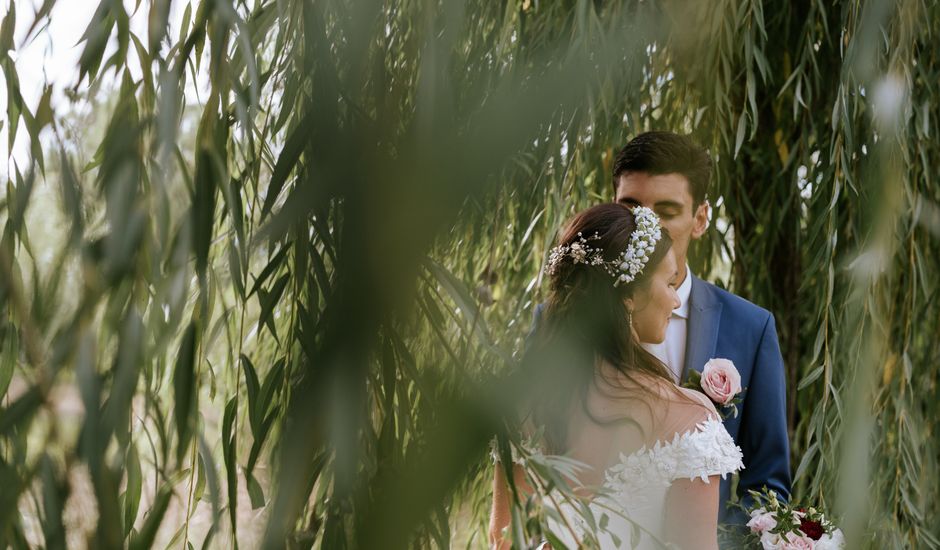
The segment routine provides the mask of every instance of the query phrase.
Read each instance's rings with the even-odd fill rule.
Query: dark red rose
[[[818,522],[803,518],[800,524],[800,529],[805,535],[813,540],[819,540],[825,531],[822,525]]]

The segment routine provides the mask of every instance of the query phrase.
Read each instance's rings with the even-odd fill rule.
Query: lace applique
[[[698,425],[695,431],[685,434],[673,448],[677,461],[677,468],[674,474],[674,479],[685,478],[691,479],[699,478],[706,482],[709,476],[720,475],[724,479],[730,474],[744,469],[743,454],[723,425],[717,418],[711,418]]]
[[[628,547],[633,541],[641,548],[662,547],[652,542],[663,536],[664,507],[670,485],[676,480],[700,478],[707,483],[712,475],[726,476],[743,468],[742,453],[717,417],[712,417],[700,423],[693,429],[627,455],[621,454],[619,461],[605,471],[605,481],[590,502],[569,502],[554,487],[550,507],[558,506],[548,519],[550,531],[567,547],[584,546],[605,548]],[[537,451],[529,456],[532,462],[559,460],[563,457],[542,456]]]
[[[717,418],[709,418],[696,426],[694,430],[681,434],[677,433],[671,441],[659,441],[651,448],[644,447],[628,456],[621,453],[619,462],[608,469],[606,473],[607,485],[619,491],[632,492],[643,487],[667,486],[677,479],[687,478],[691,480],[698,477],[707,483],[709,476],[718,475],[724,477],[743,468],[742,452]]]

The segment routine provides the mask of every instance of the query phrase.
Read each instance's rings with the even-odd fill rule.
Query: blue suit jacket
[[[692,280],[683,382],[691,368],[700,372],[710,358],[724,358],[733,361],[740,374],[744,390],[742,403],[738,405],[739,415],[725,420],[724,425],[742,451],[745,469],[740,472],[737,493],[748,502],[748,490],[760,490],[764,486],[774,491],[785,500],[789,500],[791,483],[786,408],[785,374],[773,317],[770,312],[746,300],[699,279],[690,273]],[[731,477],[721,482],[719,522],[743,525],[749,519],[742,510],[726,506],[731,494]],[[544,304],[536,306],[534,325],[529,338],[537,329]]]
[[[791,485],[786,407],[785,376],[773,315],[768,311],[690,274],[692,278],[685,363],[683,381],[691,368],[700,372],[710,358],[724,358],[733,361],[741,376],[744,393],[738,417],[725,420],[724,425],[742,451],[745,469],[740,472],[737,493],[744,499],[749,489],[760,490],[764,485],[785,499],[789,498]],[[720,522],[743,525],[748,519],[741,510],[724,506],[730,497],[731,483],[730,478],[721,482]]]

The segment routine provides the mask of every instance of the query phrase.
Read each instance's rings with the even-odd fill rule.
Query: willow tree
[[[496,2],[225,0],[138,2],[132,14],[120,0],[101,0],[84,36],[76,81],[67,82],[69,103],[53,104],[54,87],[30,106],[19,91],[14,36],[34,37],[56,13],[56,0],[46,0],[33,11],[10,2],[0,30],[0,59],[7,92],[6,128],[11,145],[23,126],[32,156],[7,174],[0,256],[3,322],[0,367],[0,534],[5,544],[62,546],[77,533],[95,547],[149,547],[160,542],[334,548],[483,545],[490,470],[487,448],[527,385],[516,364],[533,305],[541,299],[541,265],[563,220],[584,206],[611,198],[610,163],[617,148],[639,131],[656,128],[692,133],[716,158],[713,227],[693,258],[693,270],[776,312],[786,364],[797,498],[823,503],[839,514],[856,546],[937,547],[937,410],[936,291],[940,189],[934,184],[937,52],[931,43],[940,14],[932,1],[764,4],[756,0],[710,2]],[[87,532],[69,523],[86,471],[96,512]],[[539,533],[538,510],[519,503],[515,540]],[[53,238],[34,239],[36,218],[54,214],[64,229]],[[244,519],[247,508],[260,509],[266,522],[262,540]],[[83,127],[70,113],[109,94]],[[80,395],[81,415],[57,407],[71,389]],[[183,6],[181,22],[170,26],[171,3]],[[194,101],[186,91],[194,81],[208,86]],[[44,185],[57,189],[58,201],[41,200]],[[138,35],[131,20],[143,17],[147,32]]]

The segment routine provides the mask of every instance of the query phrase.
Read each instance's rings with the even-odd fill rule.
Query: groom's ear
[[[693,214],[693,225],[691,234],[691,238],[694,240],[699,239],[705,232],[708,226],[708,219],[710,208],[710,206],[707,200],[700,203]]]

